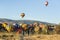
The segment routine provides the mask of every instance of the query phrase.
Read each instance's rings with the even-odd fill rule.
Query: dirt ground
[[[9,33],[0,33],[0,40],[60,40],[60,35],[55,34],[53,35],[45,35],[41,34],[37,35],[29,35],[31,36],[26,35],[24,36],[21,34]]]

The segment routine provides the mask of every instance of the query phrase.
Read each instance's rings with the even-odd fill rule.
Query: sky
[[[49,3],[50,4],[46,7],[44,4],[46,0],[0,0],[0,18],[4,18],[16,20],[34,20],[46,22],[55,23],[60,23],[60,0],[47,0]],[[25,17],[22,19],[20,15],[21,13],[25,13]]]

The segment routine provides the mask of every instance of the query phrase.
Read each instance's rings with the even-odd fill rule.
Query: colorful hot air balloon
[[[19,27],[20,26],[16,23],[13,24],[14,28],[14,31],[18,31],[17,30]]]
[[[27,24],[23,24],[22,27],[25,31],[27,28]]]
[[[48,1],[46,1],[45,4],[45,6],[48,6]]]
[[[39,30],[39,26],[36,26],[34,29],[35,32],[38,32]]]
[[[38,22],[34,22],[33,26],[34,24],[34,26],[38,26]]]
[[[20,16],[23,18],[25,16],[24,12],[23,14],[22,12]]]
[[[9,33],[11,29],[9,25],[7,24],[9,23],[4,22],[6,23],[2,23],[2,25]]]

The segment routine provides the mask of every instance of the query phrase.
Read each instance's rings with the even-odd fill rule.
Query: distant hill
[[[15,23],[19,23],[17,24],[21,23],[32,24],[35,22],[46,24],[56,25],[57,24],[45,22],[33,20],[14,20],[2,18],[0,18],[0,22],[6,22],[11,23],[9,22]]]

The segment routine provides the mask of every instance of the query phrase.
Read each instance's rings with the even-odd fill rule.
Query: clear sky
[[[37,20],[46,22],[55,23],[59,23],[60,21],[60,0],[48,0],[49,4],[47,7],[44,5],[44,2],[47,0],[0,0],[0,18],[4,18],[16,20],[20,20],[23,18],[20,17],[20,13],[22,13],[22,12],[26,14],[27,15],[22,19],[24,20]]]

